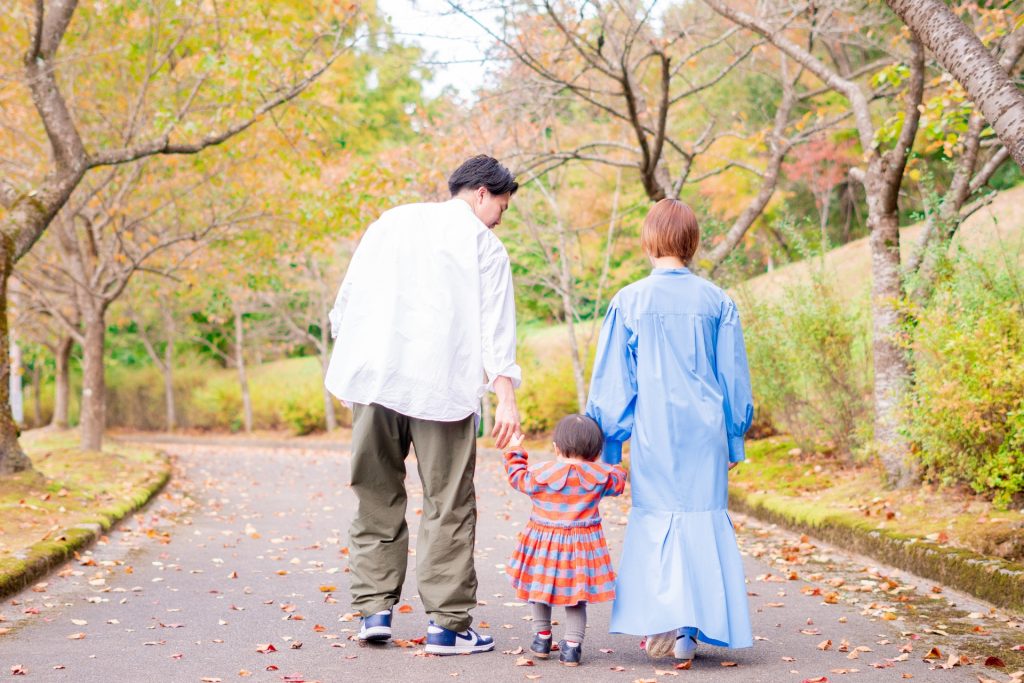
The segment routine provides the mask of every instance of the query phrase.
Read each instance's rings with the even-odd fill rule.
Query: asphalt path
[[[420,643],[428,624],[416,594],[415,556],[394,624],[394,643],[361,648],[354,638],[359,623],[348,614],[347,533],[355,502],[348,485],[349,455],[342,449],[274,448],[272,444],[178,443],[161,445],[175,456],[174,481],[149,507],[124,522],[99,543],[37,585],[0,603],[0,679],[48,681],[453,681],[745,681],[921,681],[1009,680],[1009,670],[983,666],[987,647],[997,654],[993,633],[1023,634],[1019,622],[941,588],[804,538],[737,516],[756,642],[752,649],[730,650],[701,646],[691,669],[679,670],[671,660],[649,661],[635,637],[608,634],[609,605],[592,605],[582,667],[571,669],[553,660],[534,663],[520,654],[530,643],[529,608],[513,596],[502,569],[529,511],[529,500],[506,485],[498,452],[481,452],[477,478],[479,513],[476,559],[480,585],[474,625],[497,640],[494,653],[452,657],[426,656]],[[619,556],[629,496],[603,502],[606,534],[613,556]],[[421,505],[420,491],[412,456],[409,462],[409,518],[413,547]],[[977,637],[955,635],[973,629]]]

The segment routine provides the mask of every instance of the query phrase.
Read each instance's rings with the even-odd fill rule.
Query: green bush
[[[867,438],[870,427],[870,396],[871,378],[870,333],[864,302],[851,303],[840,296],[824,274],[816,273],[810,283],[787,287],[780,303],[756,303],[747,297],[740,303],[757,413],[756,419],[761,431],[766,431],[766,423],[781,431],[790,433],[802,449],[837,453],[847,457]]]
[[[915,382],[908,393],[904,423],[925,479],[944,484],[967,483],[976,491],[993,497],[997,504],[1006,505],[1024,493],[1024,272],[1017,263],[999,269],[962,260],[925,309],[918,312],[911,338]]]
[[[525,345],[519,344],[519,361],[523,369],[524,380],[517,393],[517,401],[522,420],[521,425],[525,433],[534,435],[550,432],[563,416],[580,411],[571,360],[567,351],[542,361]],[[585,377],[589,380],[593,357],[593,349],[585,365]]]

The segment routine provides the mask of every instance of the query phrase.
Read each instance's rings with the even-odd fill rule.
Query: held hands
[[[512,436],[507,445],[507,451],[521,451],[521,447],[525,438],[523,434],[517,432]]]

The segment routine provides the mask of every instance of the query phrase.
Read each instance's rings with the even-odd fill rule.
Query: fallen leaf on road
[[[676,676],[680,675],[675,671],[672,671],[655,669],[655,676]]]
[[[10,668],[12,676],[22,676],[27,675],[27,670],[21,665],[12,665]]]
[[[332,585],[323,585],[319,586],[320,593],[330,593],[336,591],[336,586]]]
[[[610,670],[614,672],[621,672],[625,671],[625,667],[621,666],[614,666],[610,667]]]
[[[614,650],[607,648],[601,648],[599,651],[606,654],[609,654],[614,652]]]
[[[503,654],[510,655],[521,655],[524,651],[524,647],[520,646],[514,649],[503,651]]]
[[[832,641],[829,639],[821,642],[817,645],[817,649],[824,651],[831,649],[832,645]]]
[[[532,660],[525,657],[520,657],[515,661],[515,666],[533,666],[535,665]]]
[[[724,662],[720,662],[720,666],[725,667],[735,667],[739,665],[735,662],[731,661],[722,661]]]
[[[414,611],[412,606],[407,604],[402,604],[397,611],[404,614],[407,613],[411,613]]]
[[[829,679],[825,676],[818,677],[805,679],[801,683],[828,683]]]
[[[266,644],[258,644],[256,651],[260,653],[264,654],[277,651],[277,649],[271,642]]]
[[[1006,666],[1005,662],[999,658],[994,656],[989,656],[984,660],[984,665],[990,667],[996,667],[1001,668]]]
[[[68,636],[67,635],[67,639],[76,640],[80,640],[86,638],[86,633],[82,632],[77,632],[79,633],[74,633]]]
[[[928,653],[924,655],[923,660],[933,659],[939,659],[943,658],[941,651],[937,647],[933,647]]]
[[[248,677],[253,675],[251,671],[245,669],[241,669],[238,673],[239,678],[240,677]]]
[[[295,649],[293,650],[301,649],[301,648],[303,644],[301,641],[295,641],[290,643],[290,649]]]

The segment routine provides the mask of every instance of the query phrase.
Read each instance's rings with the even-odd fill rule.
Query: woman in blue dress
[[[648,655],[693,659],[698,641],[735,648],[753,645],[743,568],[727,506],[728,471],[744,458],[744,435],[754,415],[745,347],[735,303],[718,287],[686,268],[699,243],[699,229],[693,210],[679,201],[664,198],[651,209],[642,226],[642,245],[654,267],[651,275],[620,290],[611,302],[601,331],[586,412],[599,423],[606,437],[604,460],[615,465],[621,460],[622,442],[631,439],[630,460],[632,503],[616,588],[610,631],[646,636]]]

